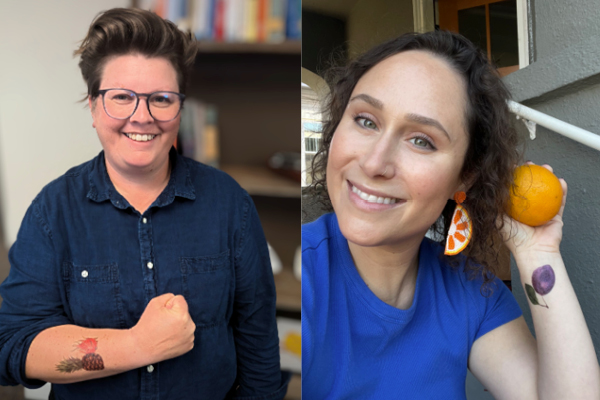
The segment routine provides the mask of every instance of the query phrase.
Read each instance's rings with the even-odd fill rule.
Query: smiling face
[[[102,104],[102,99],[99,95],[95,100],[89,100],[94,124],[104,151],[109,172],[116,172],[122,174],[139,174],[163,169],[168,170],[168,153],[176,138],[179,126],[180,116],[169,122],[160,122],[153,119],[148,111],[146,98],[142,97],[135,112],[130,118],[122,120],[113,118],[107,115]],[[136,53],[111,58],[105,65],[99,89],[124,88],[138,93],[150,93],[158,91],[179,91],[176,71],[168,60],[161,58],[148,58]]]
[[[407,51],[387,58],[370,69],[356,84],[347,107],[331,141],[327,169],[327,184],[329,195],[343,234],[352,243],[363,246],[377,246],[394,245],[407,241],[421,241],[428,228],[438,219],[447,201],[458,190],[467,191],[459,176],[468,145],[468,136],[465,128],[466,86],[462,79],[445,60],[423,51]]]

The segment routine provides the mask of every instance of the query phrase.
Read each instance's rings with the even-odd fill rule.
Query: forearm
[[[55,383],[71,383],[110,376],[146,365],[146,356],[139,351],[130,330],[102,329],[94,329],[84,328],[73,325],[63,325],[44,330],[34,338],[28,352],[26,362],[26,374],[29,379],[35,379]],[[85,354],[94,354],[84,360]]]
[[[568,398],[587,399],[600,399],[600,370],[589,331],[580,306],[568,276],[563,260],[559,253],[537,253],[515,256],[524,287],[531,286],[526,290],[536,332],[538,352],[538,391],[540,399],[564,399]],[[551,285],[540,283],[538,278],[535,285],[532,278],[534,271],[543,266],[549,266],[554,273],[554,284],[548,292]],[[549,272],[547,267],[544,271]]]

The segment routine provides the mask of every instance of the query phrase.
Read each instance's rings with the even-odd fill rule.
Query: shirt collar
[[[150,207],[156,206],[161,207],[171,204],[177,196],[191,200],[195,199],[195,191],[191,181],[189,167],[183,157],[172,147],[169,153],[169,160],[171,167],[171,173],[169,181],[166,187]],[[116,190],[108,175],[105,162],[104,151],[101,151],[98,156],[91,161],[90,168],[88,176],[90,189],[87,194],[88,198],[96,202],[111,201],[115,207],[125,209],[130,206],[126,199]]]

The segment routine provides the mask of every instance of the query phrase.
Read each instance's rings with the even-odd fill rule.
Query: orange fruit
[[[511,190],[509,207],[507,213],[510,217],[520,222],[533,227],[543,225],[553,218],[558,212],[562,204],[563,191],[559,179],[551,172],[542,166],[525,164],[516,168],[514,172],[514,185]]]
[[[456,255],[466,248],[470,240],[472,231],[472,222],[465,208],[458,203],[452,217],[452,222],[449,229],[445,249],[445,255]]]

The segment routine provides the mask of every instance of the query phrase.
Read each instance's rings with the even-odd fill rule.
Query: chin
[[[157,163],[158,159],[157,157],[147,154],[135,154],[124,158],[124,163],[127,167],[137,169],[144,169],[149,168]]]
[[[392,243],[391,234],[382,229],[383,227],[367,224],[361,221],[353,221],[338,219],[340,230],[345,238],[349,241],[357,245],[367,247],[373,247],[390,244]]]

